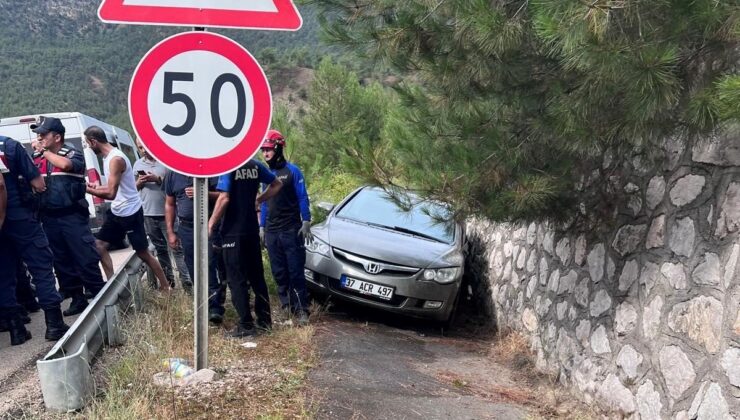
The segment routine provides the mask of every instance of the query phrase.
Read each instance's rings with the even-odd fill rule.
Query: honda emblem
[[[364,267],[365,271],[371,274],[377,274],[381,271],[381,267],[380,264],[375,263],[371,262],[364,263]]]

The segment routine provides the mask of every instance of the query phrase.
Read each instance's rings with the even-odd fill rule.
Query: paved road
[[[312,397],[319,409],[317,417],[322,419],[523,419],[530,415],[527,408],[498,397],[504,390],[517,388],[508,370],[492,361],[485,353],[491,344],[462,337],[444,337],[436,330],[424,323],[360,314],[356,311],[324,315],[319,323],[317,340],[320,348],[321,362],[310,374],[308,388],[313,390]]]
[[[31,332],[33,339],[19,346],[10,346],[10,338],[8,333],[0,333],[0,383],[0,416],[19,402],[19,398],[27,396],[29,392],[29,387],[35,390],[38,386],[38,381],[35,362],[51,349],[55,343],[44,340],[45,326],[43,311],[31,314],[32,322],[26,326]],[[133,252],[130,248],[111,252],[115,271],[119,268]],[[70,326],[78,316],[65,317],[65,322]],[[68,307],[70,300],[62,302],[62,310]]]

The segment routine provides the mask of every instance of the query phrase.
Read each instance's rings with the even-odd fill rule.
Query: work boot
[[[209,313],[209,322],[216,325],[219,325],[223,323],[223,315],[219,313],[215,312],[211,312],[213,313]]]
[[[10,336],[11,346],[21,345],[32,338],[31,334],[25,327],[22,320],[17,316],[13,316],[8,322]]]
[[[63,312],[63,316],[70,316],[82,313],[88,305],[88,302],[83,292],[79,291],[72,294],[72,300],[70,304],[68,309]]]
[[[44,309],[46,326],[45,340],[56,341],[63,337],[69,328],[69,326],[64,323],[62,313],[60,308],[53,309]]]
[[[246,328],[238,324],[233,330],[228,333],[228,336],[232,338],[238,338],[253,337],[256,335],[256,331],[254,327]]]

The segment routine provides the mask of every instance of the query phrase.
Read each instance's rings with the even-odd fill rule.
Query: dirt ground
[[[559,393],[551,379],[537,375],[526,362],[522,364],[516,357],[497,357],[498,338],[490,329],[473,331],[459,327],[446,334],[432,323],[366,311],[340,304],[323,315],[317,325],[316,341],[319,348],[319,363],[310,373],[307,386],[317,419],[495,419],[590,418],[575,401]],[[526,347],[514,350],[526,352]],[[541,398],[543,393],[548,394],[548,398]]]

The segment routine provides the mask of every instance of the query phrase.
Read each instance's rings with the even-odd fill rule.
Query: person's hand
[[[186,196],[191,199],[192,199],[194,195],[194,191],[192,186],[190,187],[186,187],[184,191],[185,191]]]
[[[34,151],[37,152],[42,152],[43,150],[43,146],[42,142],[39,141],[34,139],[35,140],[31,140],[31,145]]]
[[[259,233],[260,243],[263,248],[265,247],[265,229],[264,227],[260,227],[259,229]]]
[[[213,236],[214,235],[215,227],[216,223],[209,219],[208,224],[208,230],[209,236]]]
[[[171,248],[175,250],[180,249],[181,245],[180,241],[177,235],[173,232],[169,232],[167,233],[168,239],[168,243],[170,247]]]
[[[303,221],[300,229],[298,233],[298,234],[303,236],[304,241],[309,244],[312,244],[314,239],[310,229],[311,227],[310,221]]]
[[[157,183],[159,179],[159,178],[156,174],[150,173],[145,174],[147,175],[140,175],[138,179],[144,183],[147,183],[152,182]]]

